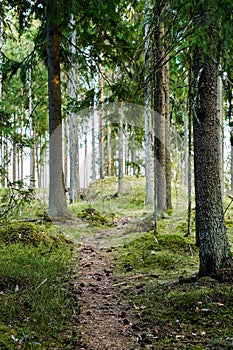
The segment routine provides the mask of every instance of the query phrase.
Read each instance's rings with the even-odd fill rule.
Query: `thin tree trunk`
[[[103,107],[104,101],[104,68],[101,61],[100,68],[100,73],[99,77],[100,87],[100,96],[99,100],[100,104],[99,119],[99,153],[100,165],[99,163],[100,171],[100,178],[103,179],[104,177],[104,105]],[[102,60],[102,55],[101,58]]]
[[[108,176],[112,176],[112,155],[111,138],[111,125],[109,120],[107,123],[107,147],[108,163]]]
[[[65,190],[67,191],[68,186],[69,188],[68,181],[68,147],[69,149],[68,140],[68,123],[66,118],[63,122],[63,158],[64,177]]]
[[[154,199],[154,164],[153,141],[153,118],[151,105],[152,99],[152,94],[151,83],[148,79],[148,73],[150,69],[149,49],[150,36],[149,35],[149,24],[146,20],[145,29],[145,43],[144,48],[145,52],[144,57],[145,55],[145,60],[146,72],[144,80],[145,80],[144,97],[145,106],[144,113],[145,142],[145,166],[146,188],[146,192],[145,205],[152,204]],[[146,11],[150,11],[150,0],[147,0],[145,6],[146,4]],[[148,20],[150,15],[146,13],[146,19]]]
[[[1,186],[4,187],[5,187],[6,183],[5,170],[5,146],[6,144],[5,139],[3,134],[1,137]],[[3,88],[2,82],[3,84],[3,76],[1,66],[2,68],[3,58],[2,52],[3,40],[3,26],[1,18],[0,19],[0,102],[2,102],[2,97],[3,91],[2,86]]]
[[[119,194],[123,193],[124,189],[124,134],[123,130],[124,120],[123,108],[123,104],[124,103],[120,102],[120,107],[118,113],[119,117],[118,136],[118,192]]]
[[[166,188],[166,209],[172,209],[172,204],[171,183],[171,167],[170,146],[170,77],[169,62],[167,62],[164,67],[165,71],[165,85],[164,83],[165,89],[165,154],[166,162],[165,166]]]
[[[28,72],[29,88],[29,96],[28,113],[29,117],[30,133],[31,144],[30,153],[30,187],[33,188],[35,187],[36,170],[35,155],[35,149],[34,130],[34,126],[32,113],[33,109],[32,87],[32,72],[30,67]]]
[[[95,139],[96,141],[95,128],[95,120],[96,118],[95,113],[95,109],[92,118],[92,181],[96,180],[96,144]]]
[[[78,198],[80,191],[80,185],[79,162],[79,152],[78,119],[76,114],[71,107],[71,111],[70,111],[68,120],[69,128],[68,136],[69,142],[69,152],[70,166],[69,173],[70,177],[69,182],[69,194],[70,202],[73,203],[78,200]],[[71,42],[71,48],[72,58],[71,67],[69,73],[69,95],[71,100],[74,101],[77,99],[77,80],[76,61],[75,63],[76,55],[76,38],[75,21],[72,15],[71,20],[71,27],[72,31]]]

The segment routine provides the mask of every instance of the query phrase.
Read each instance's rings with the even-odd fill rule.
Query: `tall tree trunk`
[[[55,19],[48,18],[47,29],[47,45],[48,67],[48,84],[49,106],[49,156],[50,172],[49,195],[49,215],[53,218],[63,217],[68,214],[67,207],[64,182],[62,154],[62,126],[61,103],[60,72],[60,34]]]
[[[192,80],[193,82],[191,65],[190,64],[188,82],[189,82],[188,101],[188,167],[187,171],[188,179],[188,225],[187,236],[191,235],[191,223],[192,203],[192,120],[193,112],[192,114],[193,106],[193,97]]]
[[[95,126],[95,119],[96,121],[95,108],[94,111],[92,118],[92,181],[96,180],[96,143]]]
[[[165,90],[165,157],[166,161],[165,166],[166,190],[166,209],[172,209],[172,204],[171,183],[171,167],[170,146],[170,73],[169,62],[167,62],[164,67],[165,73],[165,84],[164,82]],[[168,59],[168,57],[165,58]]]
[[[123,103],[124,102],[120,102],[120,105],[118,113],[119,118],[118,135],[118,192],[119,194],[123,193],[124,189],[124,132],[123,128],[124,122]]]
[[[17,181],[17,150],[15,138],[16,128],[16,118],[14,114],[13,123],[13,143],[12,148],[13,146],[12,157],[12,178],[13,182]]]
[[[153,195],[154,191],[154,175],[153,177],[154,170],[153,161],[154,163],[153,154],[153,132],[152,117],[152,113],[151,108],[147,105],[149,105],[148,101],[146,101],[144,116],[145,136],[145,163],[146,185],[146,199],[145,204],[148,205],[153,203],[154,197]]]
[[[165,176],[166,158],[165,145],[166,141],[165,132],[165,74],[165,67],[161,65],[158,69],[155,74],[154,108],[156,112],[155,115],[155,145],[157,164],[155,171],[157,179],[157,207],[158,211],[166,210],[166,181]],[[164,49],[163,45],[164,31],[164,27],[163,23],[160,23],[155,34],[156,49],[155,56],[156,62],[162,62],[164,57]]]
[[[1,174],[0,172],[1,180],[1,186],[4,187],[5,187],[6,183],[5,170],[5,152],[6,142],[3,134],[1,137]],[[2,53],[3,39],[3,24],[1,18],[0,19],[0,102],[2,102],[2,97],[3,91],[2,86],[3,88],[3,83],[2,79],[3,79],[2,69],[3,57]]]
[[[111,138],[111,125],[109,120],[107,123],[107,151],[108,167],[108,176],[112,176],[112,155]]]
[[[151,6],[150,4],[150,0],[147,0],[145,4],[147,13],[146,14],[146,18],[147,20],[145,26],[145,44],[144,48],[145,52],[144,57],[145,55],[145,63],[146,71],[144,81],[145,79],[144,98],[145,107],[144,112],[144,117],[145,139],[145,166],[146,188],[146,195],[145,204],[148,205],[153,203],[154,197],[154,162],[153,155],[154,157],[153,150],[153,120],[151,104],[152,100],[151,82],[148,79],[148,73],[150,69],[151,61],[150,63],[149,46],[150,39],[149,32],[149,25],[148,20],[150,15],[149,12]]]
[[[70,202],[73,203],[77,201],[80,191],[80,185],[79,162],[79,147],[78,124],[78,119],[76,114],[74,111],[72,106],[69,114],[69,118],[68,122],[69,126],[69,147],[70,169],[69,192]],[[77,80],[76,61],[75,63],[76,55],[76,30],[74,29],[75,23],[73,16],[72,15],[71,22],[72,35],[71,38],[71,48],[72,58],[71,67],[69,73],[69,95],[72,102],[76,100],[77,96]]]
[[[29,116],[30,132],[31,145],[30,152],[30,187],[33,188],[35,187],[36,170],[35,153],[34,127],[33,118],[32,111],[33,113],[33,107],[32,88],[32,71],[30,67],[28,73],[29,86],[28,113]]]
[[[218,75],[217,82],[217,117],[219,128],[219,152],[220,156],[219,165],[220,176],[221,184],[222,198],[224,198],[224,135],[223,116],[223,86],[222,79],[220,75]]]
[[[91,133],[92,137],[92,156],[91,160],[92,164],[92,181],[96,180],[96,130],[97,124],[96,126],[97,116],[97,99],[96,94],[97,96],[96,85],[96,81],[98,80],[96,74],[97,73],[94,73],[92,78],[92,82],[93,96],[94,94],[93,100],[93,104],[94,110],[92,114],[92,129]]]
[[[68,177],[68,159],[69,147],[68,126],[68,122],[66,118],[63,122],[63,161],[64,175],[64,179],[65,191],[67,191],[68,186],[69,188],[68,182],[69,184]]]
[[[103,179],[104,177],[104,104],[104,69],[102,61],[103,56],[101,55],[100,73],[99,78],[100,96],[99,100],[100,104],[99,121],[99,155],[100,163],[99,161],[100,173],[100,178]]]
[[[229,244],[227,238],[226,228],[224,222],[221,191],[221,186],[219,168],[219,133],[216,112],[217,86],[217,77],[216,66],[207,57],[203,57],[201,48],[196,48],[194,54],[194,75],[196,91],[194,108],[195,112],[194,119],[194,163],[195,185],[196,215],[196,227],[197,243],[199,247],[199,255],[200,259],[199,276],[205,276],[218,275],[220,269],[227,267],[232,266],[232,257]]]

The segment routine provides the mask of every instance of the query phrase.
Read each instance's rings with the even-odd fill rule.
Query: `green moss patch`
[[[107,226],[111,227],[115,226],[113,222],[114,214],[103,214],[95,208],[88,206],[89,207],[82,209],[80,212],[78,208],[75,210],[73,206],[73,212],[80,218],[84,221],[86,221],[93,225],[94,226]]]
[[[155,237],[153,233],[149,232],[150,233],[143,233],[140,237],[129,243],[122,248],[119,248],[120,259],[118,259],[120,270],[124,272],[147,271],[147,272],[156,269],[156,271],[160,270],[165,272],[170,270],[170,272],[174,271],[179,267],[184,267],[187,265],[192,265],[196,262],[197,254],[197,250],[193,242],[177,234],[160,234]]]
[[[0,228],[0,243],[5,244],[9,244],[18,243],[27,244],[35,246],[42,244],[49,246],[57,246],[62,245],[67,243],[72,244],[65,237],[61,232],[55,231],[55,235],[52,231],[52,227],[48,228],[43,225],[38,225],[33,223],[27,222],[11,222],[7,223],[3,223]]]

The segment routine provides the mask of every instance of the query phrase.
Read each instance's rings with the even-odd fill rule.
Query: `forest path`
[[[74,284],[75,292],[80,310],[78,317],[78,332],[80,337],[78,350],[135,350],[142,349],[140,342],[142,330],[140,324],[137,312],[129,303],[124,295],[127,291],[127,283],[124,278],[117,275],[113,259],[111,255],[111,246],[122,240],[124,240],[125,234],[122,226],[117,228],[106,228],[82,238],[80,246],[78,250],[78,261],[76,274],[74,277]]]

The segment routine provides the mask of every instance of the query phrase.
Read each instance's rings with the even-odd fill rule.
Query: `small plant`
[[[33,200],[35,200],[35,192],[34,188],[27,187],[23,182],[24,181],[20,181],[10,182],[8,179],[7,188],[2,188],[0,194],[0,220],[5,219],[9,219],[14,218],[20,215],[25,205],[29,204]]]

